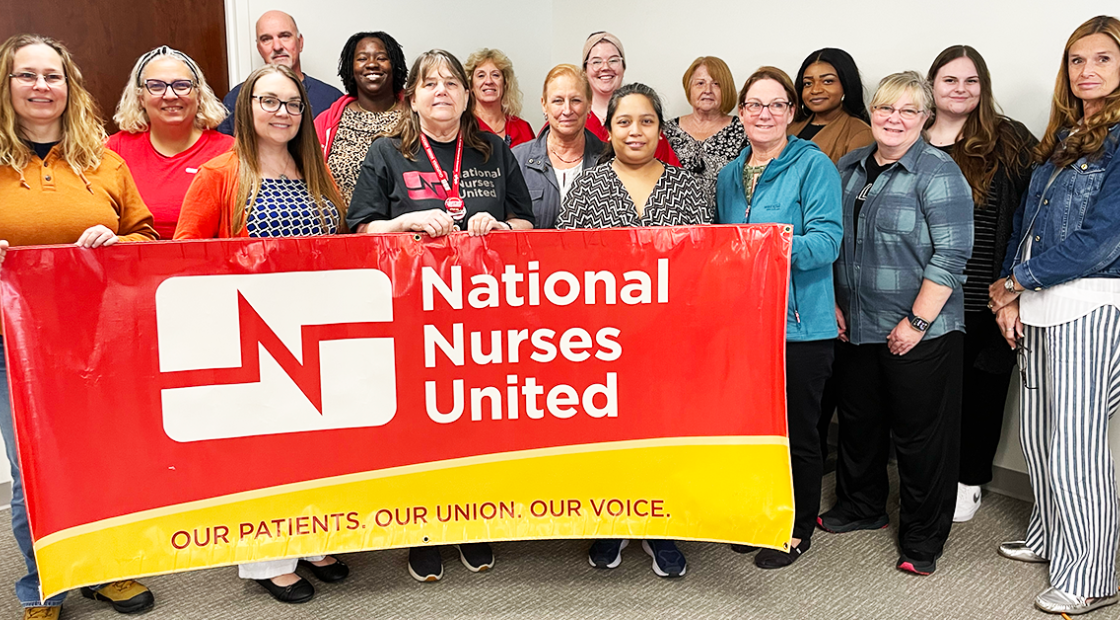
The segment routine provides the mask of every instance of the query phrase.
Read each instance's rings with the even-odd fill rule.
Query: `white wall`
[[[1091,2],[1057,10],[1052,3],[1036,0],[1012,1],[941,0],[935,3],[894,4],[887,8],[877,2],[839,3],[834,0],[802,0],[795,5],[725,0],[523,0],[488,0],[479,4],[455,1],[367,0],[226,0],[230,49],[231,83],[239,82],[261,62],[253,44],[253,22],[267,9],[280,9],[295,15],[306,41],[302,67],[313,76],[341,86],[336,76],[338,56],[344,39],[357,30],[385,30],[400,41],[410,62],[419,53],[434,47],[444,47],[462,59],[479,47],[497,47],[511,56],[525,96],[526,119],[540,127],[539,93],[546,70],[560,62],[578,63],[583,42],[591,31],[608,30],[622,38],[628,62],[627,81],[642,81],[656,88],[666,100],[667,112],[674,117],[689,111],[680,83],[681,75],[695,56],[716,55],[728,62],[739,84],[758,66],[770,63],[794,75],[807,53],[824,46],[842,47],[855,57],[870,90],[883,75],[908,68],[924,72],[940,49],[959,42],[973,45],[986,57],[993,75],[996,97],[1007,113],[1038,133],[1045,127],[1049,96],[1065,39],[1080,22],[1099,13],[1118,12],[1115,2]]]

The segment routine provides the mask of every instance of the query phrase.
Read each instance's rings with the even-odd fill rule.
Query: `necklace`
[[[553,146],[550,140],[548,142],[548,148],[551,154],[564,163],[569,164],[574,164],[579,162],[583,160],[583,155],[581,154],[577,157],[575,159],[569,160],[561,156]]]

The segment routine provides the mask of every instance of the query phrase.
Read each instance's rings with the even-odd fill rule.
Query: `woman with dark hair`
[[[797,88],[798,98],[795,118],[789,129],[791,135],[814,141],[834,163],[850,151],[871,144],[873,140],[868,113],[864,101],[863,87],[858,69],[852,57],[845,51],[835,48],[824,48],[811,53],[801,65],[794,83]]]
[[[1025,199],[1015,214],[1013,238],[1002,269],[1006,277],[989,286],[990,304],[1008,344],[1019,350],[1023,387],[1020,393],[1021,440],[1035,499],[1024,540],[1004,542],[998,553],[1017,561],[1049,563],[1049,586],[1035,597],[1035,606],[1050,614],[1082,614],[1117,602],[1118,501],[1109,429],[1120,391],[1120,239],[1120,19],[1099,15],[1082,24],[1071,34],[1063,50],[1048,126],[1035,153],[1040,164],[1033,172]]]
[[[498,49],[483,48],[471,54],[468,58],[464,67],[469,77],[474,105],[472,112],[478,120],[481,130],[491,132],[502,138],[510,148],[532,140],[535,134],[530,124],[519,117],[522,106],[522,96],[511,60]]]
[[[705,203],[701,186],[694,176],[681,168],[665,165],[656,158],[663,117],[661,100],[653,89],[643,84],[633,83],[614,90],[607,107],[606,118],[609,140],[600,164],[577,177],[564,200],[556,227],[562,229],[698,225],[712,222],[710,206]],[[681,577],[687,569],[685,557],[671,540],[648,539],[642,541],[643,550],[652,558],[652,569],[659,577]],[[590,546],[588,561],[594,568],[613,569],[621,564],[623,550],[630,541],[623,539],[599,539]]]
[[[686,96],[693,110],[691,114],[668,120],[665,125],[664,134],[680,160],[682,167],[697,176],[705,190],[705,196],[710,204],[715,204],[716,179],[721,169],[740,154],[747,140],[739,117],[731,114],[736,108],[735,81],[729,68],[723,60],[712,55],[696,58],[686,71],[682,80]]]
[[[1031,149],[1038,143],[1024,125],[1000,114],[992,93],[991,78],[983,57],[971,46],[957,45],[943,50],[933,62],[927,76],[934,89],[935,116],[926,133],[931,144],[952,156],[971,186],[974,208],[974,250],[965,268],[964,298],[965,316],[964,371],[962,397],[960,468],[954,522],[969,521],[981,505],[981,485],[992,481],[992,464],[1001,433],[1006,396],[1015,356],[1008,348],[988,307],[988,284],[999,277],[1012,228],[1013,217],[1031,177]]]
[[[235,104],[235,142],[233,150],[202,165],[186,196],[174,239],[255,238],[336,234],[344,229],[345,207],[320,154],[320,146],[314,131],[305,87],[292,70],[282,65],[266,65],[253,72],[244,83]],[[303,566],[323,582],[337,582],[349,575],[348,566],[331,556],[319,556],[257,562],[239,565],[239,577],[254,580],[280,603],[303,603],[312,599],[316,591],[312,584],[295,573],[297,566]]]
[[[323,154],[337,183],[344,203],[348,204],[359,173],[361,164],[370,145],[376,137],[392,130],[403,116],[404,107],[401,98],[407,77],[407,69],[402,49],[393,37],[383,32],[360,32],[351,36],[344,46],[339,60],[338,75],[342,80],[346,94],[315,119],[314,126],[323,150]]]

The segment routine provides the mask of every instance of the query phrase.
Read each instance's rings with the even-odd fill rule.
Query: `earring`
[[[846,96],[847,95],[842,95],[841,100],[843,102]]]

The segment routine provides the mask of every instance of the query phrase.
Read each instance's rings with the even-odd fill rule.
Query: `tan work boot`
[[[23,620],[58,620],[60,616],[61,606],[44,606],[40,607],[24,607]]]
[[[154,606],[154,596],[146,586],[134,580],[124,580],[103,585],[97,590],[87,587],[80,588],[82,595],[87,598],[108,602],[117,612],[126,614],[143,612]]]

